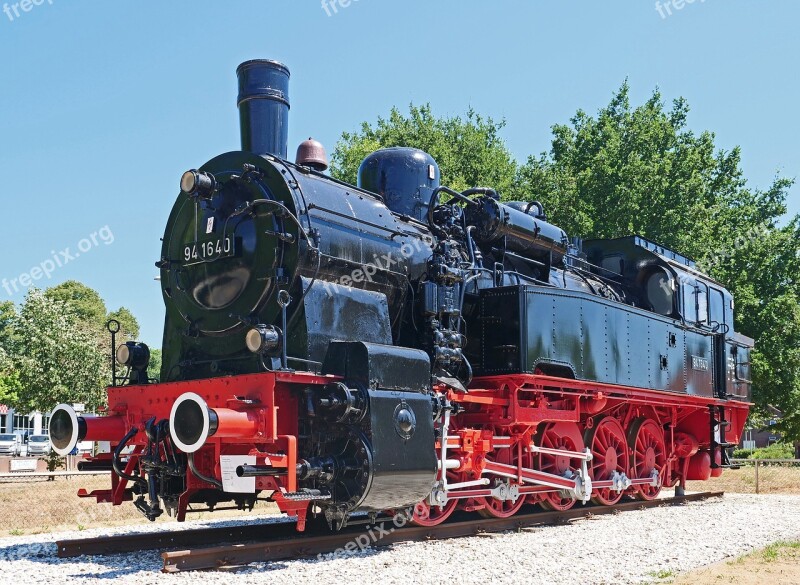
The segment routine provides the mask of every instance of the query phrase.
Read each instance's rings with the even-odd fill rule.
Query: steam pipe
[[[187,460],[188,466],[192,474],[199,479],[212,485],[221,490],[223,489],[223,484],[218,480],[214,478],[203,475],[197,468],[194,459],[194,453],[189,453]]]

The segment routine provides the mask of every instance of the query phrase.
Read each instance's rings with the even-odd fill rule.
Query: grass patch
[[[12,482],[0,482],[0,531],[14,536],[45,533],[62,530],[77,530],[82,531],[98,527],[125,526],[141,524],[150,524],[129,501],[118,507],[110,504],[97,504],[93,498],[80,498],[76,495],[79,488],[84,488],[88,491],[110,488],[110,475],[59,478],[51,482],[25,478]],[[252,514],[236,511],[221,511],[213,513],[190,514],[188,519],[192,521],[231,519],[246,521],[249,517],[270,515],[277,512],[277,507],[273,503],[258,502]],[[157,523],[167,523],[175,521],[164,514]],[[31,499],[34,493],[36,506],[25,506]]]
[[[792,550],[800,550],[800,541],[780,541],[767,546],[762,552],[763,561],[770,562],[775,561],[779,556],[781,552],[787,549]]]
[[[675,572],[671,570],[662,569],[662,570],[650,572],[648,575],[656,579],[661,580],[667,579],[675,576]]]

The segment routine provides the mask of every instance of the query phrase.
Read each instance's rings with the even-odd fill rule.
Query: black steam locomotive
[[[663,486],[707,477],[724,466],[728,438],[738,439],[748,410],[750,341],[734,332],[732,295],[683,256],[637,236],[614,240],[570,241],[564,231],[548,222],[542,204],[535,201],[506,201],[492,188],[476,187],[460,193],[440,185],[440,169],[431,156],[414,148],[384,148],[363,160],[356,187],[329,177],[324,149],[311,139],[300,147],[295,163],[287,161],[288,68],[274,61],[248,61],[238,68],[242,150],[223,154],[182,176],[180,193],[168,221],[159,266],[166,312],[161,383],[146,379],[147,347],[130,342],[118,352],[119,362],[130,367],[129,386],[109,388],[109,420],[103,426],[60,406],[53,415],[53,444],[63,452],[77,438],[112,440],[117,449],[94,462],[115,470],[114,488],[95,497],[116,503],[133,498],[149,518],[160,514],[162,505],[182,517],[188,502],[234,500],[245,506],[263,492],[303,522],[308,509],[320,510],[338,527],[356,510],[383,511],[418,505],[415,522],[441,522],[458,507],[499,516],[515,513],[525,501],[562,509],[591,497],[608,504],[627,494],[653,498]],[[618,440],[604,443],[596,439],[601,428]]]

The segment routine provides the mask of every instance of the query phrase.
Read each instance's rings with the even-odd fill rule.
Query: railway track
[[[368,547],[382,547],[401,542],[428,540],[439,540],[524,529],[536,526],[562,524],[588,517],[663,506],[675,505],[722,496],[724,492],[703,492],[682,496],[646,501],[630,501],[611,506],[595,506],[579,507],[563,512],[549,512],[541,511],[515,515],[509,518],[481,518],[470,515],[454,516],[452,520],[436,527],[398,526],[391,517],[380,517],[374,524],[365,519],[353,523],[341,532],[331,533],[321,519],[308,523],[306,533],[296,533],[294,522],[283,522],[177,531],[58,541],[57,545],[58,557],[65,558],[86,555],[106,555],[140,551],[163,549],[163,572],[177,572],[242,566],[257,562],[304,558],[340,551],[353,551]],[[209,547],[210,542],[225,544]]]

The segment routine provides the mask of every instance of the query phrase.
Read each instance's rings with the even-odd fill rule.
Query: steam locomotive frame
[[[733,299],[723,286],[701,273],[690,259],[639,237],[578,242],[550,223],[538,202],[504,202],[492,188],[476,188],[460,193],[441,186],[438,164],[427,154],[410,148],[385,149],[368,156],[360,167],[358,187],[325,176],[327,160],[318,142],[301,144],[295,164],[287,161],[288,69],[275,61],[244,62],[238,69],[242,151],[224,154],[185,174],[165,232],[160,268],[166,315],[161,382],[147,379],[148,348],[132,341],[117,348],[117,362],[129,368],[123,385],[108,387],[108,410],[103,417],[80,417],[69,405],[60,405],[51,413],[51,441],[56,452],[68,453],[79,440],[110,441],[113,449],[81,464],[82,469],[111,469],[111,488],[78,495],[118,505],[130,500],[152,521],[166,511],[183,521],[190,505],[233,502],[246,511],[260,498],[271,499],[303,529],[309,514],[323,514],[333,529],[342,528],[354,513],[411,510],[413,521],[428,526],[445,521],[457,508],[497,517],[509,517],[529,503],[560,511],[589,500],[609,506],[624,497],[656,498],[662,488],[719,475],[729,464],[726,450],[740,439],[750,403],[750,339],[734,332]]]

